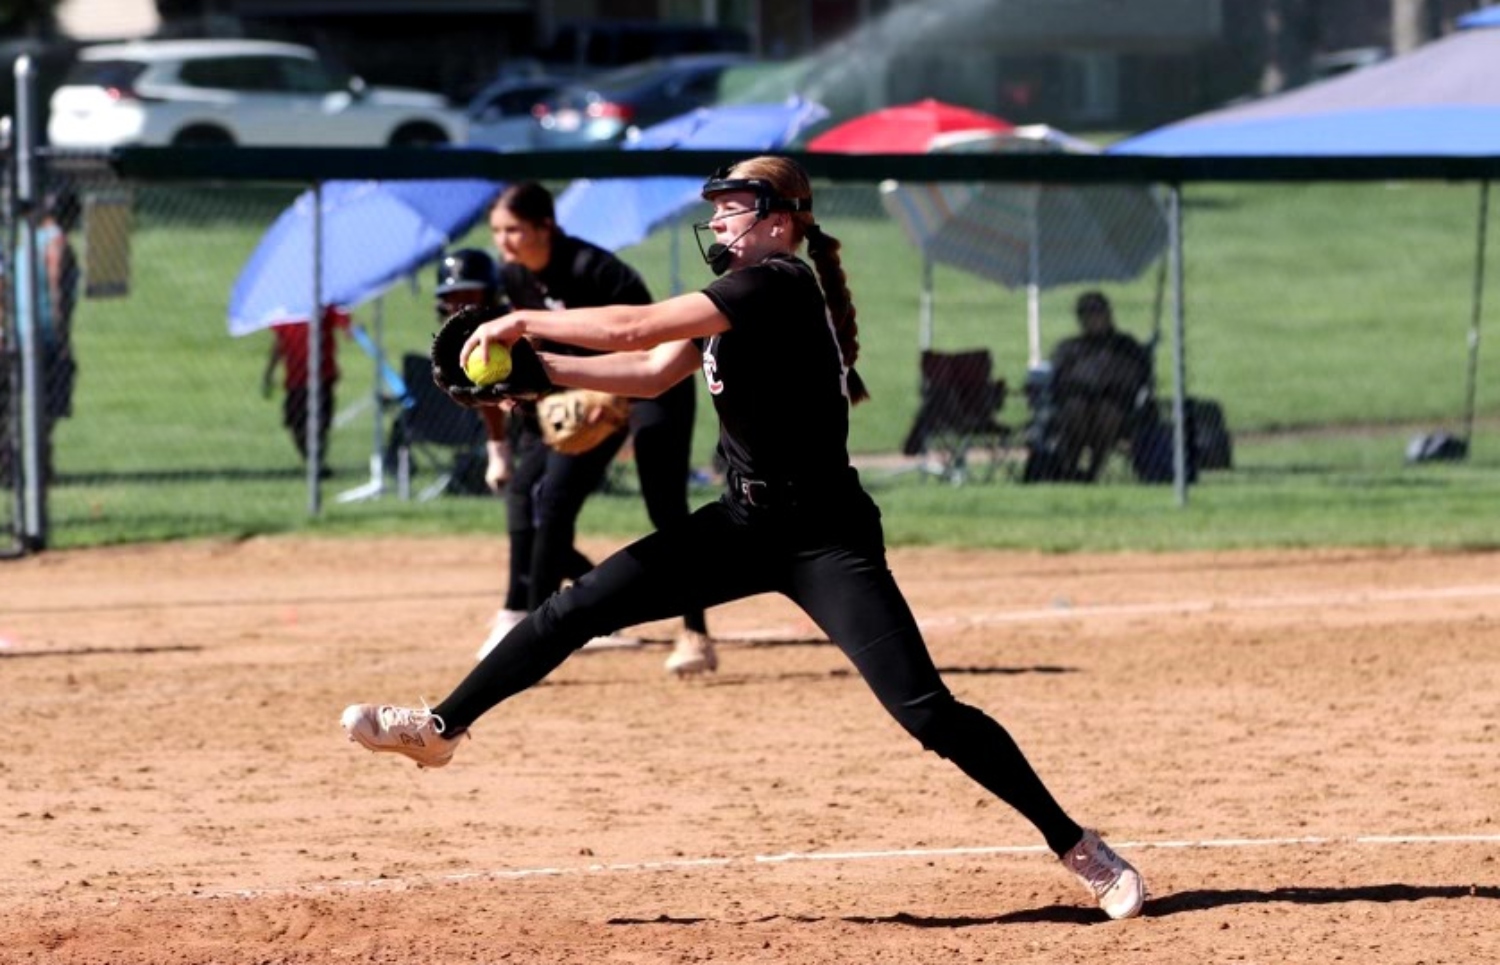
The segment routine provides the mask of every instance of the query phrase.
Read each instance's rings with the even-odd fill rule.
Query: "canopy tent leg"
[[[1486,179],[1481,182],[1477,234],[1476,257],[1470,328],[1468,335],[1468,364],[1463,434],[1466,456],[1471,446],[1476,403],[1478,362],[1480,339],[1487,239],[1487,230],[1490,182]]]
[[[312,187],[313,203],[312,236],[312,300],[313,310],[308,321],[308,388],[305,418],[308,500],[308,514],[317,517],[321,509],[321,468],[325,457],[318,427],[321,414],[323,308],[322,277],[323,214],[322,195],[322,182],[314,182]]]
[[[1036,369],[1041,363],[1043,357],[1042,352],[1040,326],[1040,283],[1041,275],[1038,213],[1036,200],[1034,196],[1029,213],[1028,275],[1027,294],[1028,322],[1028,369]]]
[[[370,480],[362,485],[338,494],[336,501],[342,504],[381,497],[386,490],[383,449],[385,400],[382,394],[382,384],[385,377],[383,347],[383,295],[375,299],[374,310],[372,358],[374,367],[372,387],[372,447],[370,459]]]
[[[933,346],[934,326],[933,260],[923,250],[922,281],[919,297],[919,350],[924,351],[930,350]]]

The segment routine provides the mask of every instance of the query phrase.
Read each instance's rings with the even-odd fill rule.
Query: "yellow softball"
[[[464,365],[465,372],[476,386],[487,386],[504,380],[511,373],[512,365],[510,353],[502,344],[493,343],[488,346],[488,361],[483,360],[484,350],[477,347],[469,356]]]

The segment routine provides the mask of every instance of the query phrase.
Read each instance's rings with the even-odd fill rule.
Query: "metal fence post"
[[[1182,249],[1182,221],[1181,184],[1173,182],[1169,187],[1169,264],[1172,294],[1173,345],[1173,469],[1175,501],[1180,508],[1186,506],[1188,499],[1188,477],[1189,469],[1187,449],[1185,362],[1184,287]]]
[[[46,546],[47,527],[45,466],[46,422],[42,406],[45,395],[42,384],[43,361],[38,342],[43,330],[36,313],[39,305],[38,264],[34,215],[37,208],[37,141],[35,101],[36,71],[30,55],[22,54],[14,64],[16,97],[15,153],[16,159],[16,206],[19,216],[18,252],[26,252],[26,276],[11,278],[16,293],[26,292],[24,307],[18,297],[13,303],[18,307],[15,330],[21,352],[22,542],[28,550],[39,550]],[[13,267],[21,260],[12,256]]]
[[[324,456],[319,424],[322,417],[321,389],[323,385],[322,364],[323,305],[322,300],[322,244],[323,226],[322,181],[313,183],[312,194],[314,208],[312,226],[312,286],[313,308],[308,323],[308,371],[306,417],[306,445],[309,516],[318,516],[321,508],[321,472]]]

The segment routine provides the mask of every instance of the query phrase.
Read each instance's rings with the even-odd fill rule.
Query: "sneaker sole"
[[[669,658],[665,666],[666,672],[675,676],[682,677],[714,672],[717,670],[717,660],[711,660],[700,657],[696,657],[675,662]]]
[[[398,748],[374,743],[364,735],[355,731],[347,731],[347,740],[358,744],[367,750],[377,753],[391,753],[398,754],[411,760],[421,769],[438,768],[445,766],[451,762],[452,754],[442,760],[433,762],[426,762],[418,760]]]
[[[1145,901],[1148,896],[1144,881],[1140,876],[1138,870],[1134,872],[1137,895],[1135,902],[1123,910],[1117,911],[1111,908],[1101,901],[1100,908],[1113,920],[1124,920],[1138,917],[1143,909]]]

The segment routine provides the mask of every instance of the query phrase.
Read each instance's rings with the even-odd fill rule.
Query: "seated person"
[[[1089,291],[1080,296],[1075,307],[1081,334],[1061,341],[1052,354],[1052,401],[1056,408],[1053,428],[1057,441],[1057,474],[1062,480],[1096,481],[1114,446],[1128,434],[1129,420],[1152,374],[1149,351],[1130,335],[1115,329],[1110,301],[1100,292]]]

